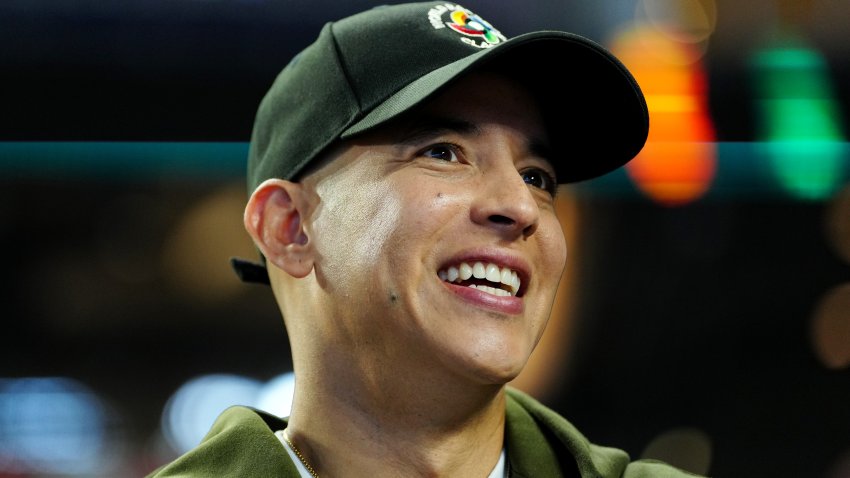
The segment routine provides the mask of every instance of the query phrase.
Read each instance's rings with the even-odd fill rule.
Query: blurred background
[[[518,2],[471,0],[463,3],[509,36],[540,29],[561,29],[581,34],[611,48],[635,74],[647,95],[652,125],[649,145],[625,171],[563,190],[558,202],[571,256],[548,331],[525,373],[515,382],[570,419],[594,442],[626,449],[633,457],[658,457],[695,472],[728,477],[850,477],[850,240],[850,5],[844,0],[622,0]],[[0,370],[0,477],[83,476],[141,476],[194,445],[224,407],[238,402],[285,415],[293,385],[286,332],[269,290],[239,283],[228,267],[229,256],[255,257],[241,223],[247,146],[256,106],[280,69],[316,36],[323,23],[385,2],[231,0],[131,1],[12,1],[0,3],[0,239],[2,247]],[[582,74],[555,59],[540,68],[542,74]]]

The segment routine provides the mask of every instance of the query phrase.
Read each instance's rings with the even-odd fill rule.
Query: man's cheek
[[[460,187],[457,186],[453,187],[437,187],[433,189],[418,200],[418,207],[420,211],[427,211],[431,216],[440,217],[451,217],[469,208],[470,200],[470,192]]]

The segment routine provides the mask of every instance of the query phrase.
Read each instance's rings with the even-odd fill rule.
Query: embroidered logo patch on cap
[[[449,3],[433,6],[428,13],[428,18],[434,29],[448,28],[460,34],[460,41],[478,48],[487,48],[507,40],[505,36],[482,18],[462,6]]]

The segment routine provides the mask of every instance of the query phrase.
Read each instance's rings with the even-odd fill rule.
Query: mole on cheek
[[[398,301],[398,297],[395,293],[391,291],[389,294],[389,298],[390,302],[394,304]]]
[[[441,198],[443,197],[443,193],[442,192],[438,192],[437,194],[437,198]]]

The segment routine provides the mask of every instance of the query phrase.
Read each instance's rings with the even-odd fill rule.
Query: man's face
[[[330,320],[315,330],[361,374],[416,373],[416,366],[442,370],[479,383],[505,383],[519,373],[543,331],[566,258],[565,240],[553,208],[554,172],[546,157],[547,138],[537,106],[527,91],[509,80],[488,73],[466,77],[406,118],[354,140],[331,162],[303,182],[317,193],[319,205],[304,223],[316,250],[315,275],[320,292],[308,300],[312,311]]]

